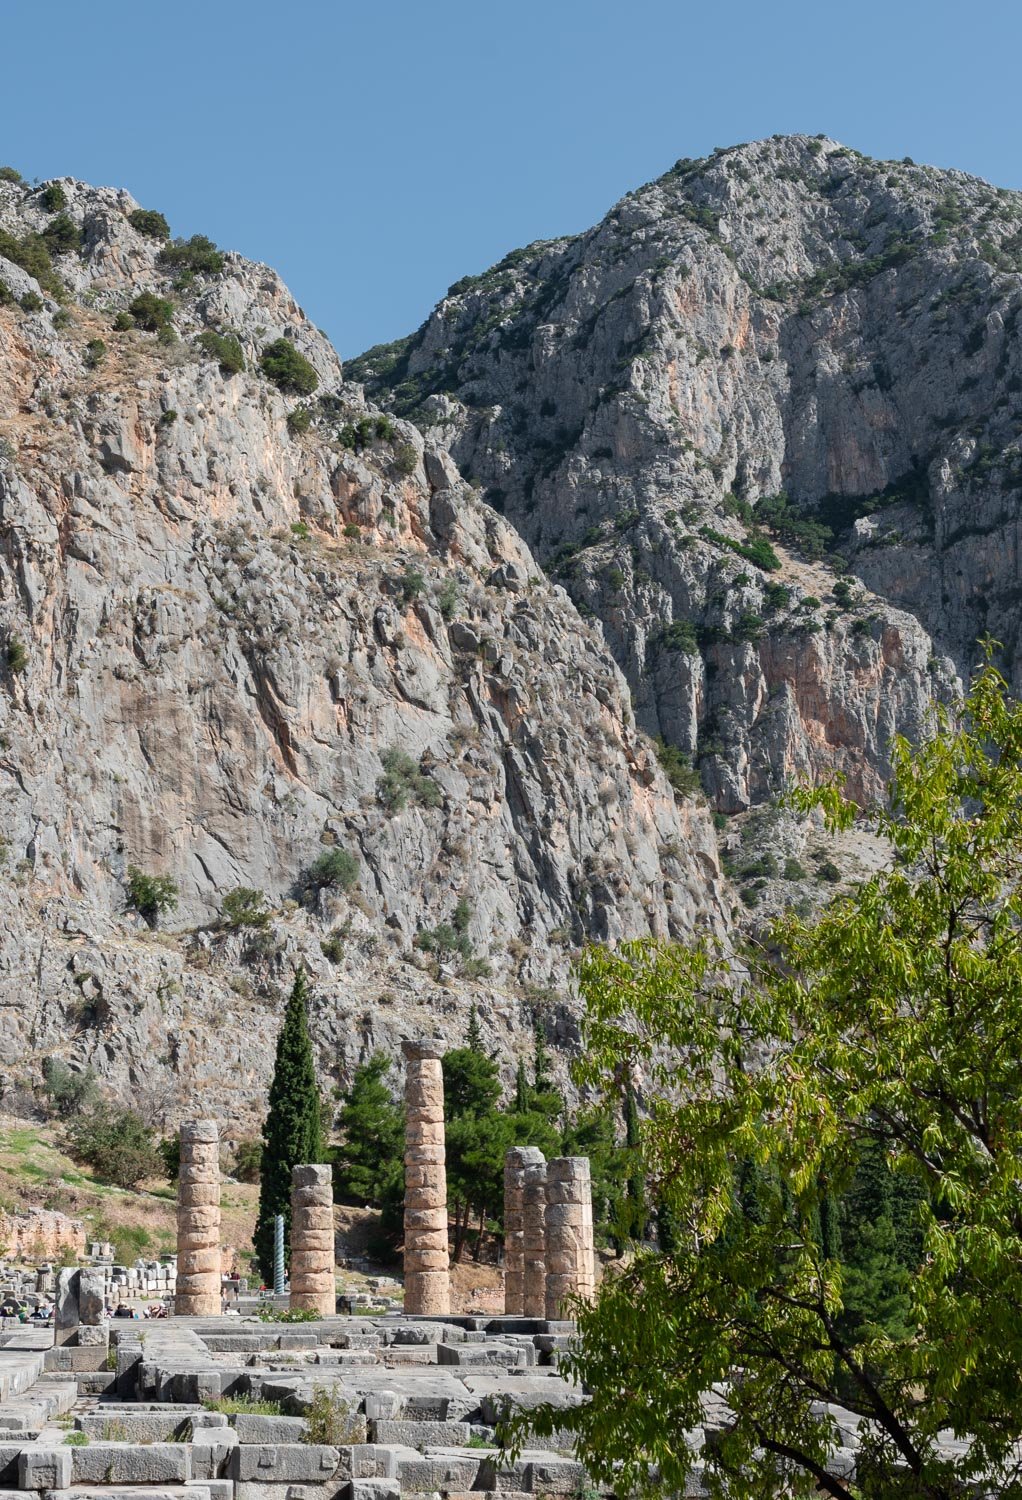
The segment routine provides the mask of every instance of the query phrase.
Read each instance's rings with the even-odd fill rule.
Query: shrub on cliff
[[[158,333],[165,328],[169,327],[173,313],[173,304],[170,300],[161,298],[150,292],[143,292],[134,298],[128,309],[137,327],[147,331]]]
[[[201,235],[195,235],[190,238],[166,245],[160,253],[158,259],[160,265],[166,268],[178,269],[196,274],[217,274],[222,271],[225,263],[224,255],[211,240]]]
[[[131,212],[128,216],[128,221],[136,231],[148,237],[164,241],[170,238],[170,230],[168,222],[162,213],[152,210],[138,209]]]
[[[224,374],[241,373],[245,368],[245,359],[241,343],[235,336],[222,334],[212,329],[205,329],[198,336],[196,341],[200,349],[211,358],[216,360]]]
[[[260,362],[263,373],[283,392],[298,395],[311,395],[319,385],[319,378],[311,363],[286,339],[280,338],[267,345],[263,351]]]
[[[55,181],[45,185],[40,192],[40,204],[47,212],[56,213],[66,207],[66,195],[61,185]]]
[[[356,885],[359,873],[359,862],[348,850],[334,846],[320,854],[304,874],[303,883],[307,891],[328,888],[350,891]]]
[[[151,927],[156,926],[160,916],[175,909],[178,902],[178,886],[171,876],[148,876],[134,866],[128,867],[126,903],[144,918]]]
[[[102,1104],[84,1110],[69,1123],[65,1136],[65,1145],[73,1159],[90,1167],[99,1180],[127,1189],[136,1189],[145,1179],[164,1175],[163,1158],[153,1135],[139,1114],[133,1109]]]

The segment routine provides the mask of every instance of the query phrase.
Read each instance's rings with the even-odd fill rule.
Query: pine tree
[[[544,1029],[541,1022],[536,1021],[534,1028],[534,1037],[535,1051],[533,1088],[537,1094],[549,1093],[554,1090],[555,1086],[551,1069],[551,1057],[547,1047]]]
[[[483,1049],[483,1042],[481,1029],[479,1025],[476,1005],[472,1003],[466,1036],[466,1047],[470,1050],[481,1053]]]
[[[343,1099],[336,1120],[342,1139],[334,1154],[334,1185],[337,1198],[383,1209],[381,1230],[385,1238],[392,1238],[400,1232],[404,1186],[403,1152],[404,1148],[405,1118],[403,1105],[394,1099],[385,1082],[391,1064],[385,1054],[377,1053],[356,1069],[351,1087]]]
[[[263,1144],[259,1209],[253,1238],[261,1275],[268,1284],[273,1276],[274,1217],[284,1215],[286,1240],[289,1236],[291,1217],[291,1172],[294,1165],[317,1163],[323,1160],[321,1103],[308,1027],[308,988],[303,970],[298,970],[277,1040],[274,1071],[262,1135]]]

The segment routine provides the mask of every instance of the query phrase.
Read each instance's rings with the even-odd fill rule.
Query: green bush
[[[336,1386],[323,1387],[314,1384],[310,1400],[304,1413],[307,1424],[306,1443],[342,1447],[360,1441],[360,1424],[357,1416],[358,1400],[348,1400]]]
[[[129,331],[135,327],[135,320],[128,311],[119,311],[114,317],[112,325],[114,331],[120,332]]]
[[[198,336],[196,341],[200,349],[212,359],[217,361],[223,373],[230,374],[242,372],[245,368],[245,359],[242,346],[236,335],[222,334],[212,329],[205,329]]]
[[[829,883],[838,883],[841,879],[841,873],[839,868],[833,861],[827,860],[823,860],[817,866],[817,877]]]
[[[175,409],[167,409],[161,413],[158,424],[160,428],[168,428],[176,422],[178,414]]]
[[[67,1119],[95,1106],[98,1101],[98,1087],[94,1071],[89,1066],[79,1072],[73,1070],[60,1060],[52,1057],[44,1059],[43,1066],[44,1090],[54,1112],[62,1118]]]
[[[135,866],[129,866],[127,880],[127,904],[136,911],[154,928],[160,916],[176,908],[178,901],[178,886],[171,876],[147,876]]]
[[[219,274],[224,268],[225,258],[212,241],[201,235],[195,235],[188,239],[164,246],[158,258],[161,265],[167,268],[177,268],[197,274]]]
[[[676,746],[665,741],[661,736],[655,741],[658,760],[675,792],[685,798],[693,798],[702,788],[701,779],[698,771],[692,765],[688,757]]]
[[[3,181],[21,184],[24,180],[21,173],[10,165],[0,166],[0,181]]]
[[[55,181],[45,185],[40,192],[40,204],[47,212],[54,213],[64,209],[67,203],[66,195],[61,185]]]
[[[82,230],[67,213],[62,212],[52,219],[42,231],[42,236],[51,255],[81,250],[83,239]]]
[[[377,796],[385,808],[391,813],[401,812],[410,799],[425,807],[437,807],[442,801],[442,795],[439,788],[429,775],[425,774],[408,754],[397,747],[392,747],[382,752],[381,759],[384,773],[377,782]]]
[[[328,888],[349,891],[355,887],[359,873],[359,861],[347,850],[336,846],[324,851],[312,864],[305,873],[303,882],[307,890]]]
[[[298,435],[308,431],[312,422],[312,409],[307,405],[300,405],[293,408],[289,413],[287,419],[288,431],[293,435]]]
[[[239,1141],[231,1162],[230,1173],[240,1181],[250,1183],[258,1182],[260,1174],[262,1157],[262,1142],[257,1139]]]
[[[263,351],[260,362],[262,371],[282,392],[300,395],[310,395],[318,388],[319,378],[314,368],[287,339],[280,338],[267,345]]]
[[[0,281],[0,306],[12,305],[15,300],[13,293],[7,283]]]
[[[79,1430],[74,1430],[66,1433],[62,1439],[63,1445],[77,1447],[88,1446],[90,1441],[89,1436],[86,1432]]]
[[[90,368],[96,368],[106,359],[107,347],[104,341],[99,338],[93,338],[86,344],[84,356],[85,365]]]
[[[177,343],[178,339],[177,334],[171,323],[167,322],[157,329],[157,341],[160,345],[167,346]]]
[[[239,886],[224,897],[221,910],[221,918],[224,925],[231,930],[243,928],[265,928],[272,917],[267,907],[265,894],[261,890]]]
[[[30,232],[20,239],[0,229],[0,255],[18,265],[30,275],[57,301],[63,301],[67,295],[65,289],[53,266],[48,247],[42,236]]]
[[[174,310],[173,303],[150,292],[143,292],[134,298],[128,309],[136,326],[146,331],[157,332],[169,326]]]
[[[417,569],[410,566],[406,568],[401,582],[403,602],[407,605],[414,601],[422,592],[425,585],[424,575]]]
[[[29,291],[23,295],[19,304],[22,310],[27,313],[37,312],[43,309],[44,305],[43,299],[35,292]]]
[[[719,546],[725,547],[765,571],[777,571],[781,566],[780,559],[766,538],[758,535],[747,536],[744,542],[739,542],[705,525],[700,527],[700,535],[705,539]]]
[[[798,859],[794,857],[788,857],[785,862],[783,870],[784,879],[790,881],[798,881],[806,878],[807,872]]]
[[[264,1306],[258,1310],[257,1315],[262,1322],[285,1323],[305,1323],[321,1320],[321,1313],[311,1309],[281,1309],[271,1306]]]
[[[136,1189],[145,1178],[163,1175],[163,1159],[153,1135],[139,1114],[133,1109],[101,1104],[78,1115],[67,1126],[64,1145],[75,1161],[89,1165],[99,1179],[126,1189]]]
[[[400,444],[396,451],[394,461],[397,471],[406,478],[414,473],[418,462],[418,455],[414,446],[410,443]]]
[[[25,670],[28,664],[28,651],[18,636],[12,636],[8,643],[6,657],[9,670],[14,674],[18,674]]]
[[[164,215],[157,211],[139,208],[128,214],[128,221],[136,231],[148,237],[164,241],[170,239],[170,230],[169,225]]]
[[[457,584],[453,578],[449,578],[443,584],[437,596],[437,602],[442,618],[448,623],[455,614],[458,602],[458,595]]]
[[[466,933],[458,931],[454,925],[443,922],[433,929],[423,929],[417,932],[413,940],[413,946],[421,951],[435,955],[441,958],[457,955],[468,960],[472,954],[471,945]]]

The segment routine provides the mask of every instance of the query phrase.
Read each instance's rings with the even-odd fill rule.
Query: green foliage
[[[21,173],[13,167],[8,165],[0,166],[0,182],[8,182],[17,184],[21,184],[24,180]]]
[[[30,275],[58,302],[63,301],[66,295],[63,284],[53,267],[48,246],[43,237],[30,232],[20,239],[0,229],[0,255],[18,265]]]
[[[97,368],[106,359],[107,349],[105,341],[99,338],[93,338],[88,341],[85,348],[84,361],[88,368]]]
[[[44,306],[43,299],[36,293],[32,291],[28,291],[20,298],[19,305],[24,312],[29,313],[41,311]]]
[[[82,230],[67,213],[60,213],[49,222],[42,232],[42,237],[51,255],[80,251],[83,240]]]
[[[457,955],[464,959],[469,959],[473,950],[466,934],[458,931],[451,923],[441,923],[431,929],[419,929],[413,940],[413,946],[421,951],[436,955],[443,960]]]
[[[135,327],[135,321],[131,314],[124,310],[120,310],[114,317],[112,324],[114,331],[121,332],[129,331]]]
[[[397,430],[389,417],[383,414],[373,417],[368,415],[358,418],[354,423],[346,423],[338,433],[338,439],[343,447],[356,451],[361,451],[372,443],[374,439],[389,441],[393,439]]]
[[[304,1411],[307,1428],[306,1442],[313,1444],[323,1444],[335,1447],[349,1445],[359,1441],[361,1427],[357,1417],[358,1402],[346,1399],[342,1391],[335,1385],[325,1387],[314,1384],[310,1399]]]
[[[442,617],[447,623],[454,617],[459,600],[457,584],[453,578],[448,578],[441,587],[437,595],[437,603]]]
[[[65,1148],[75,1161],[89,1165],[98,1179],[126,1189],[136,1189],[144,1179],[163,1175],[163,1159],[151,1131],[136,1110],[105,1104],[96,1104],[68,1118],[64,1140]]]
[[[284,1215],[285,1235],[289,1239],[291,1219],[291,1172],[294,1165],[322,1162],[321,1105],[308,1026],[308,988],[303,970],[298,970],[277,1039],[274,1072],[269,1093],[267,1113],[262,1132],[263,1152],[258,1214],[253,1240],[262,1276],[266,1282],[272,1282],[275,1215]]]
[[[287,422],[288,431],[293,435],[299,435],[308,431],[312,422],[312,408],[307,405],[298,405],[288,413]]]
[[[764,571],[777,571],[781,566],[780,559],[766,538],[760,535],[749,535],[744,542],[740,542],[704,525],[698,530],[701,536],[719,546],[727,548]]]
[[[359,862],[348,850],[335,845],[321,853],[304,874],[305,889],[319,889],[328,888],[346,891],[352,890],[357,883],[359,874]]]
[[[422,592],[425,586],[425,578],[421,571],[411,566],[407,566],[401,581],[402,596],[403,602],[407,605],[414,601]]]
[[[373,1206],[382,1209],[382,1233],[386,1239],[396,1243],[402,1227],[404,1183],[404,1148],[405,1114],[403,1104],[395,1100],[386,1082],[392,1064],[384,1053],[376,1053],[356,1069],[350,1089],[343,1095],[336,1122],[342,1140],[333,1152],[333,1176],[336,1195],[343,1201]]]
[[[230,1415],[246,1414],[268,1416],[280,1416],[286,1414],[283,1405],[277,1401],[257,1398],[247,1395],[204,1398],[202,1405],[207,1410]]]
[[[196,342],[200,349],[209,357],[217,361],[223,374],[232,374],[244,371],[245,363],[243,348],[238,338],[231,334],[222,334],[213,329],[204,329],[198,336]]]
[[[398,446],[395,451],[394,464],[399,474],[405,477],[409,477],[415,472],[418,462],[418,452],[412,443],[405,443]]]
[[[171,301],[161,298],[150,292],[143,292],[134,298],[128,309],[136,326],[146,331],[157,332],[170,325],[174,309]]]
[[[818,559],[828,552],[833,544],[833,533],[830,527],[795,510],[784,491],[771,496],[764,497],[756,504],[756,520],[768,526],[778,536],[809,559]]]
[[[250,1139],[238,1142],[230,1167],[230,1173],[241,1182],[252,1183],[258,1182],[260,1177],[263,1151],[262,1141]]]
[[[164,215],[157,210],[137,209],[127,215],[129,223],[139,233],[151,238],[163,241],[170,240],[170,227]]]
[[[40,205],[46,212],[55,213],[66,208],[67,200],[65,191],[59,182],[50,182],[41,189],[39,199]]]
[[[701,779],[698,771],[694,768],[686,755],[676,746],[667,742],[659,735],[655,743],[657,758],[676,794],[684,798],[691,798],[701,791]]]
[[[785,880],[792,881],[796,881],[805,879],[807,875],[806,870],[797,858],[792,857],[788,857],[785,861],[783,869],[783,876]]]
[[[19,637],[11,636],[8,642],[6,652],[7,665],[12,674],[17,675],[23,672],[27,667],[29,659],[27,649]]]
[[[322,1315],[317,1311],[313,1309],[290,1308],[282,1309],[271,1306],[263,1306],[258,1309],[257,1314],[259,1320],[265,1322],[294,1324],[299,1323],[307,1323],[321,1320]]]
[[[422,771],[410,755],[395,746],[387,749],[380,755],[383,772],[377,783],[377,796],[382,805],[392,814],[403,810],[410,800],[424,807],[430,808],[439,806],[443,800],[440,789],[430,776]]]
[[[89,1435],[85,1431],[74,1430],[66,1433],[62,1440],[63,1445],[77,1447],[88,1446],[90,1441]]]
[[[224,269],[225,257],[212,241],[201,235],[195,235],[186,240],[179,240],[164,246],[158,257],[159,265],[169,269],[177,269],[196,274],[216,275]]]
[[[178,903],[178,885],[171,876],[148,876],[132,865],[128,868],[127,881],[127,904],[140,914],[151,927],[155,927],[160,917],[176,908]]]
[[[284,393],[299,395],[310,395],[318,388],[319,378],[314,368],[288,339],[280,338],[265,346],[260,361],[260,366],[264,374]]]
[[[94,1107],[99,1101],[99,1091],[95,1073],[90,1066],[76,1072],[57,1058],[45,1058],[43,1065],[44,1089],[51,1107],[58,1117],[67,1119]]]
[[[578,1083],[616,1095],[621,1077],[641,1076],[650,1115],[639,1136],[655,1200],[678,1230],[662,1254],[642,1253],[578,1313],[579,1340],[561,1367],[592,1394],[583,1407],[522,1415],[516,1430],[574,1428],[577,1456],[595,1479],[623,1492],[646,1488],[654,1465],[659,1491],[684,1492],[694,1458],[675,1435],[699,1423],[703,1392],[728,1383],[726,1427],[702,1453],[711,1494],[776,1494],[778,1462],[784,1461],[791,1493],[813,1493],[837,1437],[826,1403],[839,1401],[862,1420],[855,1479],[827,1481],[827,1493],[863,1499],[1012,1492],[1022,1417],[1018,1394],[1022,1380],[1022,1239],[1017,1201],[1022,1128],[1022,710],[988,663],[963,702],[934,709],[931,736],[918,745],[895,739],[889,797],[865,815],[874,833],[893,848],[893,862],[809,919],[789,911],[761,946],[742,955],[740,984],[716,950],[643,943],[585,953],[579,975],[588,1013]],[[847,829],[862,816],[833,783],[791,796],[799,811],[820,811],[832,833]],[[947,1431],[970,1436],[957,1452],[939,1444]]]
[[[261,890],[243,887],[239,887],[228,893],[223,900],[221,910],[221,919],[225,927],[232,930],[243,928],[265,928],[272,918],[266,904],[266,896]]]

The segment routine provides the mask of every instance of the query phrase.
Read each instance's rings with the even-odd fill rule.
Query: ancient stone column
[[[290,1308],[314,1310],[325,1317],[336,1313],[335,1253],[331,1167],[327,1165],[299,1165],[292,1168],[292,1208],[290,1254]]]
[[[595,1288],[595,1264],[593,1234],[590,1163],[587,1157],[565,1157],[551,1160],[547,1165],[545,1229],[546,1241],[546,1318],[554,1320],[568,1316],[567,1301],[569,1297],[590,1298]]]
[[[439,1038],[404,1042],[406,1124],[404,1230],[404,1310],[408,1313],[440,1315],[450,1312],[450,1293],[442,1057],[445,1047]]]
[[[217,1122],[213,1120],[183,1121],[180,1130],[180,1162],[178,1202],[177,1273],[175,1293],[175,1313],[179,1316],[213,1316],[221,1313],[221,1284],[219,1134]]]
[[[525,1272],[524,1208],[526,1165],[542,1163],[544,1157],[537,1147],[512,1148],[506,1155],[504,1173],[504,1316],[524,1316]]]
[[[530,1160],[524,1165],[523,1198],[523,1316],[540,1320],[546,1317],[546,1255],[545,1224],[547,1164],[543,1155],[538,1149],[530,1148]]]

